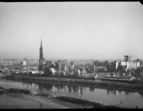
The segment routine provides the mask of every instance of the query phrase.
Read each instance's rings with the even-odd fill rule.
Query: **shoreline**
[[[54,97],[50,96],[50,97],[39,96],[28,90],[24,89],[13,88],[5,89],[2,87],[0,87],[0,92],[2,92],[0,95],[1,96],[0,101],[1,101],[0,108],[1,109],[28,109],[26,108],[31,109],[58,109],[79,108],[83,109],[84,107],[81,105],[76,104],[72,103],[69,103],[65,101],[65,102],[55,99],[56,100],[51,99]],[[9,100],[11,101],[7,103],[8,102],[3,102],[3,100],[5,97]],[[26,94],[26,92],[29,92],[29,94]],[[23,92],[18,92],[21,90]],[[1,89],[3,89],[3,92],[2,91]],[[53,94],[48,94],[51,95]]]
[[[29,80],[25,80],[13,79],[5,79],[8,80],[13,80],[18,82],[31,83],[42,84],[51,83],[49,84],[60,85],[58,84],[63,85],[71,86],[72,84],[72,86],[85,87],[90,87],[102,89],[113,90],[125,91],[136,92],[143,92],[143,90],[130,89],[128,88],[129,89],[118,87],[110,87],[102,86],[88,85],[82,84],[68,83],[59,82],[57,83],[58,82],[46,81],[34,81],[30,80],[29,82]]]
[[[143,91],[142,88],[143,90],[143,85],[139,84],[134,84],[124,83],[116,82],[104,81],[88,80],[81,79],[77,80],[79,79],[66,78],[62,78],[48,77],[23,77],[22,76],[18,77],[12,77],[8,76],[6,77],[5,78],[5,79],[18,80],[31,81],[41,83],[41,82],[44,83],[48,82],[57,83],[61,83],[73,85],[77,85],[88,86],[93,87],[106,88],[110,89],[114,88],[118,90],[118,89],[121,90],[126,90],[139,91]]]
[[[1,90],[0,91],[3,91],[3,94],[12,95],[15,97],[21,98],[21,96],[26,99],[32,100],[33,101],[40,102],[44,104],[46,104],[50,106],[55,106],[55,104],[57,108],[83,108],[81,109],[85,108],[98,109],[126,109],[130,108],[134,109],[131,107],[116,105],[114,105],[108,104],[104,102],[96,101],[90,101],[83,98],[79,98],[71,96],[67,96],[59,94],[51,93],[43,93],[35,94],[32,92],[26,89],[22,89],[14,88],[5,89],[2,87],[0,87]]]

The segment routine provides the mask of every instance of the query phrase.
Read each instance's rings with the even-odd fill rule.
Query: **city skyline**
[[[30,3],[5,3],[1,2],[0,5],[0,59],[11,58],[28,58],[39,59],[39,53],[40,41],[42,37],[43,53],[43,57],[46,59],[101,59],[105,60],[110,59],[123,59],[125,54],[133,57],[134,59],[138,58],[143,60],[143,52],[142,50],[143,46],[142,42],[143,32],[143,9],[142,5],[138,2],[60,2]]]

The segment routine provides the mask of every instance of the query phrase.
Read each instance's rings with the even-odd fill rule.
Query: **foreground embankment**
[[[49,95],[48,97],[42,96],[38,96],[35,92],[27,90],[27,89],[10,88],[6,88],[0,87],[0,109],[28,109],[26,108],[31,109],[50,109],[48,108],[53,109],[57,109],[78,108],[85,108],[82,106],[77,104],[71,103],[65,101],[65,102],[55,99],[52,98],[54,98],[54,94],[49,93],[48,95]]]
[[[114,105],[109,105],[109,104],[96,101],[90,101],[83,98],[71,97],[63,95],[59,95],[54,93],[41,93],[37,94],[26,89],[22,89],[12,88],[6,89],[2,87],[0,87],[0,94],[9,93],[13,93],[19,95],[17,94],[22,94],[29,95],[33,97],[45,97],[47,99],[51,98],[55,100],[59,100],[65,102],[67,102],[79,105],[79,106],[83,106],[80,108],[89,108],[98,109],[96,108],[103,109],[126,109],[131,107],[126,107]]]
[[[128,89],[131,90],[129,89],[134,90],[141,90],[142,92],[143,88],[143,85],[141,84],[131,84],[127,83],[115,82],[106,81],[92,80],[77,79],[67,78],[63,78],[47,77],[23,77],[21,76],[15,77],[8,76],[5,78],[9,79],[24,80],[26,80],[36,82],[50,82],[61,83],[72,84],[87,85],[99,87],[103,87],[116,88]]]

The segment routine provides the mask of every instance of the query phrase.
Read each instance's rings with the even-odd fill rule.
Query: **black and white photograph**
[[[0,109],[143,109],[143,6],[140,1],[115,2],[77,1],[68,1],[54,2],[0,2]]]

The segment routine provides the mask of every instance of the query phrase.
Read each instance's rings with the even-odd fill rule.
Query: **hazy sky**
[[[44,58],[47,59],[123,59],[125,55],[129,55],[133,58],[138,58],[143,59],[143,6],[138,2],[58,2],[26,3],[6,3],[0,2],[0,58],[28,58],[39,59],[39,50],[41,38],[42,38],[43,44]]]

